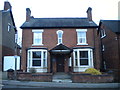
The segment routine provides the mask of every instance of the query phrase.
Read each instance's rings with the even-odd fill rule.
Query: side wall
[[[119,59],[119,55],[118,42],[117,35],[110,30],[109,31],[106,27],[105,32],[106,30],[106,37],[102,39],[102,44],[104,45],[105,49],[103,52],[103,59],[106,63],[106,68],[107,70],[111,69],[116,70],[114,69],[118,69]]]
[[[0,56],[0,63],[3,64],[4,62],[3,61],[3,57],[7,55],[14,55],[15,47],[15,30],[14,30],[12,21],[11,16],[9,11],[5,11],[7,12],[1,12],[1,13],[0,17],[2,21],[1,20],[1,24],[2,28],[1,26],[0,31],[2,34],[2,39],[1,37],[0,48],[2,56],[1,54]],[[8,24],[9,22],[11,26],[10,31],[8,31]],[[4,65],[1,65],[0,70],[2,70],[2,66]]]

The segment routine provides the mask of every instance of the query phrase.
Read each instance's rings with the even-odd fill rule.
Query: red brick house
[[[54,73],[59,72],[67,72],[65,73],[72,72],[82,72],[89,68],[93,67],[97,69],[100,69],[100,56],[99,45],[97,34],[97,30],[95,30],[99,27],[92,21],[92,9],[88,7],[87,14],[88,17],[84,18],[35,18],[31,16],[31,12],[29,8],[27,8],[26,11],[26,20],[21,27],[22,30],[23,28],[22,39],[22,56],[21,69],[27,72],[29,72],[30,68],[35,68],[37,72],[41,72],[41,73],[45,72],[49,73],[50,72]]]
[[[120,76],[120,20],[101,20],[99,26],[99,32],[101,36],[101,44],[102,60],[103,64],[102,65],[103,69],[107,71],[111,70],[115,73],[115,77],[116,77]]]

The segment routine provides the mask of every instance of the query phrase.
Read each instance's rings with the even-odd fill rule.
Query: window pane
[[[43,52],[43,58],[46,58],[46,52]]]
[[[75,51],[75,65],[78,66],[78,62],[77,55],[77,51]]]
[[[78,66],[78,59],[75,59],[75,65]]]
[[[80,65],[88,65],[88,59],[80,59]]]
[[[40,51],[38,52],[33,52],[33,58],[41,58],[41,52]]]
[[[77,58],[77,51],[75,51],[75,58]]]
[[[46,52],[43,52],[43,67],[46,67],[46,61],[47,63],[46,58]]]
[[[86,43],[86,32],[78,32],[78,43]]]
[[[78,32],[78,37],[86,37],[86,32]]]
[[[58,41],[58,43],[62,43],[62,38],[59,38]]]
[[[83,58],[88,58],[88,51],[80,51],[80,57]]]
[[[61,31],[57,31],[58,37],[58,44],[62,43],[62,39],[63,31],[59,30]]]
[[[42,33],[34,33],[34,44],[42,44]]]
[[[58,34],[58,38],[62,38],[62,33],[60,31]]]
[[[80,54],[80,65],[88,65],[88,51],[81,51],[79,52]]]
[[[41,66],[41,60],[33,60],[32,65],[33,66]]]
[[[47,66],[46,65],[46,61],[47,60],[43,59],[43,67]]]
[[[32,65],[33,66],[41,66],[41,51],[35,51],[37,52],[33,52]]]
[[[86,43],[86,42],[85,38],[79,38],[79,43]]]

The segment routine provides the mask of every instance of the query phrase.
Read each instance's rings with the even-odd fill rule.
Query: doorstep
[[[52,82],[67,83],[72,83],[71,77],[72,76],[66,73],[60,72],[62,73],[57,73],[53,75],[53,79]]]
[[[72,83],[72,80],[70,79],[53,79],[52,82],[65,83]]]

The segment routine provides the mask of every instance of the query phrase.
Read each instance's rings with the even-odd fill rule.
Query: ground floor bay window
[[[43,49],[30,49],[29,51],[28,49],[27,56],[28,54],[27,61],[27,72],[31,71],[29,70],[34,68],[36,71],[37,72],[47,72],[47,50]]]
[[[91,49],[74,49],[73,52],[74,61],[72,62],[74,62],[73,66],[74,64],[73,68],[73,72],[83,72],[88,68],[92,68],[93,66],[93,50]]]

